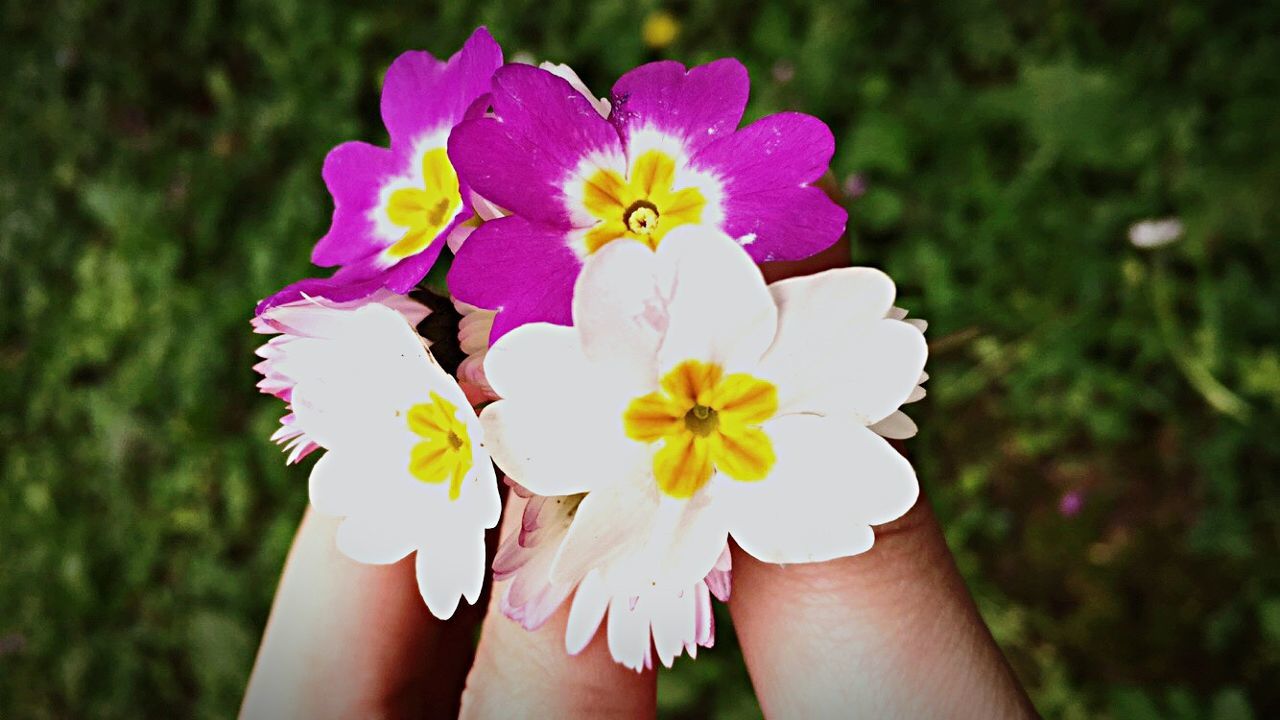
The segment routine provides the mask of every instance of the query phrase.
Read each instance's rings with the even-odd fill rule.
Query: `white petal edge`
[[[442,537],[431,543],[433,547],[419,549],[415,565],[419,591],[432,614],[443,620],[450,618],[455,611],[461,596],[474,605],[482,588],[485,568],[484,532],[477,532],[459,533],[447,543]]]
[[[754,483],[736,483],[724,491],[725,500],[731,504],[730,532],[744,551],[765,562],[780,563],[816,562],[862,553],[871,547],[874,537],[870,526],[888,522],[904,514],[915,503],[919,491],[914,469],[884,439],[849,419],[794,415],[768,423],[764,429],[772,440],[778,460],[767,479]]]
[[[579,585],[572,603],[567,623],[565,639],[566,652],[571,655],[576,655],[586,647],[598,629],[608,607],[610,598],[598,571],[587,575]]]

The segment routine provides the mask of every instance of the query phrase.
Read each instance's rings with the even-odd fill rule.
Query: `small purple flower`
[[[348,142],[335,147],[325,159],[322,175],[335,203],[331,228],[313,249],[312,260],[318,266],[339,268],[331,277],[307,279],[293,284],[258,304],[257,313],[308,296],[343,302],[365,298],[384,288],[401,295],[411,289],[425,276],[438,257],[447,237],[472,216],[468,191],[449,162],[446,146],[451,130],[463,119],[483,113],[491,76],[502,63],[501,49],[485,28],[477,28],[459,52],[444,62],[423,51],[404,52],[386,72],[381,99],[381,115],[391,138],[390,149],[359,142]]]
[[[835,147],[832,133],[821,120],[798,113],[778,113],[739,129],[749,90],[748,72],[737,60],[723,59],[689,70],[674,61],[650,63],[625,74],[613,87],[610,117],[602,118],[589,100],[564,80],[540,68],[508,64],[493,75],[493,116],[460,123],[449,140],[449,157],[466,183],[479,195],[511,212],[511,216],[482,224],[460,250],[449,276],[450,289],[460,301],[499,312],[493,327],[493,340],[521,324],[540,321],[569,325],[574,282],[585,258],[613,240],[630,237],[656,248],[668,231],[684,224],[710,225],[731,235],[758,261],[803,259],[834,244],[844,230],[847,214],[812,183],[824,175]]]
[[[1058,509],[1060,514],[1065,517],[1075,517],[1083,508],[1085,500],[1083,491],[1076,489],[1072,489],[1063,494],[1060,499],[1058,505]]]

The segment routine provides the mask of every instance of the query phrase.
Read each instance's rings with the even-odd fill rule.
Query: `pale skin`
[[[563,648],[568,602],[540,629],[530,632],[503,616],[497,607],[503,583],[494,585],[484,617],[464,604],[446,623],[431,616],[418,594],[412,557],[388,566],[360,565],[340,555],[333,542],[338,520],[307,511],[290,552],[241,709],[241,718],[374,718],[437,717],[492,718],[655,717],[656,673],[630,671],[611,660],[602,629],[582,653],[570,657]],[[903,518],[877,528],[875,547],[862,555],[829,562],[784,566],[761,563],[732,545],[733,585],[729,609],[758,701],[767,718],[875,717],[880,718],[1035,718],[1035,712],[975,608],[924,496]],[[837,252],[805,263],[766,269],[769,278],[814,271],[839,263],[843,253]],[[519,518],[524,502],[511,494],[504,513],[503,533]],[[479,644],[472,643],[475,623],[480,622]]]

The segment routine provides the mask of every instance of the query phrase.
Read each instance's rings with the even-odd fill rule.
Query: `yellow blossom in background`
[[[642,37],[645,44],[654,49],[662,49],[668,46],[676,40],[680,31],[679,21],[669,12],[662,10],[652,11],[646,18],[642,28]]]

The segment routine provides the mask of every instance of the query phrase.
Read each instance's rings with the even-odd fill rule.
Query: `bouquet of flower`
[[[328,153],[322,174],[334,201],[333,223],[312,251],[315,265],[338,268],[330,277],[300,280],[261,302],[252,325],[272,338],[259,349],[260,388],[288,405],[274,440],[285,446],[290,464],[323,449],[310,474],[310,501],[317,511],[344,518],[336,539],[341,552],[362,563],[393,563],[415,553],[419,591],[432,614],[451,617],[461,597],[476,602],[486,571],[485,533],[502,515],[499,471],[509,487],[510,521],[491,567],[503,613],[533,630],[569,601],[565,649],[578,653],[606,621],[609,650],[618,662],[639,670],[713,644],[712,596],[726,601],[732,584],[728,538],[765,563],[806,563],[853,555],[872,548],[874,526],[902,516],[918,498],[914,469],[885,439],[913,436],[916,427],[898,408],[924,396],[925,325],[894,306],[895,284],[877,269],[847,268],[766,284],[757,262],[809,258],[840,240],[847,213],[814,184],[828,171],[835,139],[822,121],[800,113],[775,114],[739,128],[750,88],[746,69],[730,58],[689,69],[675,62],[650,63],[624,74],[606,100],[595,97],[565,65],[505,64],[498,44],[482,27],[446,62],[419,51],[404,53],[387,70],[380,103],[391,146],[346,142]]]

